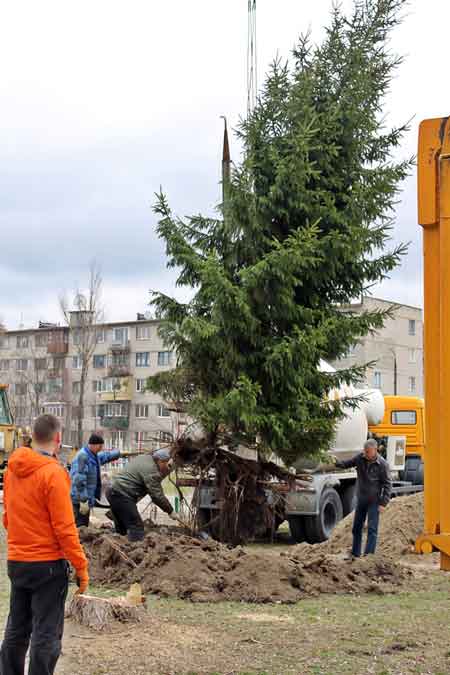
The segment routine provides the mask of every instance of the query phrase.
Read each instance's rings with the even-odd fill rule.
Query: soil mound
[[[315,549],[302,556],[298,546],[278,556],[245,550],[241,547],[230,548],[211,539],[203,541],[179,533],[171,528],[160,527],[150,531],[142,542],[130,543],[125,538],[90,529],[80,531],[81,539],[89,559],[92,584],[126,589],[132,582],[140,582],[144,592],[164,597],[173,597],[199,602],[216,602],[225,600],[264,603],[270,602],[293,603],[305,597],[328,593],[392,593],[413,573],[388,557],[374,556],[350,563],[339,556]]]
[[[395,559],[411,551],[418,536],[423,531],[423,492],[412,495],[393,499],[380,517],[377,551],[385,556],[390,556]],[[348,551],[352,544],[352,532],[353,514],[350,514],[337,525],[329,541],[320,545],[321,550],[331,553],[340,553]]]

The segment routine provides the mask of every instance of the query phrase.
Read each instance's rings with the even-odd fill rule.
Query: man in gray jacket
[[[151,454],[143,454],[133,459],[113,478],[112,487],[106,491],[106,496],[111,507],[111,511],[116,530],[120,535],[128,535],[129,541],[141,541],[144,537],[144,527],[142,519],[138,511],[137,503],[148,494],[154,503],[174,520],[181,520],[175,512],[171,504],[165,495],[161,485],[162,481],[170,472],[171,459],[169,451],[165,449],[160,449]]]
[[[378,533],[379,515],[390,501],[392,486],[390,475],[389,466],[385,459],[379,455],[377,443],[373,438],[365,442],[363,452],[347,460],[335,461],[335,467],[344,469],[355,467],[357,474],[357,500],[352,531],[353,541],[351,557],[361,557],[363,528],[367,517],[368,523],[368,531],[365,555],[375,553]]]

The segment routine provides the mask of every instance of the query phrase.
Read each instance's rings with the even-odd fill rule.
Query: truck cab
[[[423,466],[425,446],[425,412],[423,399],[417,397],[403,396],[384,396],[385,410],[383,420],[377,425],[369,425],[369,433],[383,444],[389,436],[401,436],[406,438],[406,446],[405,469],[399,473],[401,480],[409,481],[416,485],[423,485],[424,479],[424,471]]]

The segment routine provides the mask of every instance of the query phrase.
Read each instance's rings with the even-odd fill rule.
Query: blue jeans
[[[352,532],[353,536],[352,555],[359,558],[361,555],[363,529],[367,516],[368,520],[368,532],[367,541],[365,549],[365,554],[371,554],[375,553],[377,540],[379,519],[379,507],[378,503],[369,503],[366,501],[358,501],[355,512]]]

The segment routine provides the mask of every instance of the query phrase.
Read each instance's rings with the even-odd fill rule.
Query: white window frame
[[[417,361],[417,350],[414,348],[410,348],[408,351],[408,362],[411,363],[416,363]]]
[[[9,370],[9,359],[0,359],[0,371],[4,372]]]
[[[150,352],[146,351],[148,352],[136,352],[136,357],[135,361],[137,369],[138,368],[144,368],[150,367]],[[144,356],[142,355],[147,355],[146,361],[148,361],[144,364],[140,363],[138,363],[138,357]]]
[[[160,367],[164,367],[169,366],[171,365],[172,357],[172,352],[167,350],[163,350],[165,351],[158,351],[157,360],[157,365]]]
[[[106,368],[107,362],[107,360],[106,355],[102,354],[94,354],[93,357],[92,365],[94,369],[99,370]],[[95,360],[99,358],[103,358],[103,365],[101,366],[96,366],[95,364]]]
[[[414,319],[409,319],[408,322],[408,335],[411,336],[415,336],[416,334],[416,320]]]
[[[0,335],[0,349],[7,349],[9,346],[9,336],[7,335]]]
[[[136,404],[135,407],[135,415],[136,419],[148,419],[149,415],[149,405],[147,404]]]
[[[102,344],[106,342],[106,340],[105,329],[97,329],[96,332],[96,343],[98,344]]]
[[[417,392],[417,380],[416,376],[409,376],[408,379],[408,390],[410,394],[413,394]]]
[[[373,386],[378,389],[381,389],[382,385],[382,375],[381,371],[374,371],[373,376]]]
[[[25,349],[29,347],[29,337],[25,335],[17,335],[17,338],[16,343],[17,349]]]
[[[150,340],[151,338],[151,326],[147,324],[139,325],[139,323],[136,327],[136,340]]]
[[[72,370],[78,370],[82,368],[82,359],[81,355],[75,355],[73,356],[72,357]]]
[[[17,359],[16,362],[16,370],[20,372],[24,372],[24,371],[28,370],[28,359]],[[24,367],[19,367],[19,363],[20,365],[24,365]]]
[[[146,383],[146,378],[136,378],[135,381],[135,389],[136,393],[145,393]]]
[[[128,328],[126,327],[113,327],[112,330],[112,343],[115,345],[126,345],[128,341]],[[116,338],[116,331],[121,333],[122,337],[119,339]]]
[[[167,408],[164,404],[158,404],[157,409],[157,414],[159,418],[163,418],[167,419],[171,417],[170,411]],[[165,411],[169,414],[163,414],[164,412]]]

